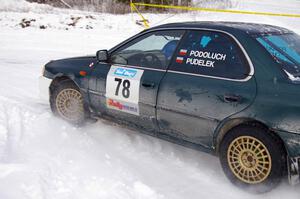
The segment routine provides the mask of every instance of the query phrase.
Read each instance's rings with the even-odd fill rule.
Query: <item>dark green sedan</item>
[[[74,124],[82,124],[86,121],[100,117],[138,129],[142,132],[186,146],[219,156],[221,164],[226,175],[233,184],[252,192],[266,192],[277,186],[284,179],[288,179],[291,184],[299,183],[300,149],[300,36],[289,30],[283,28],[261,24],[218,22],[187,22],[181,23],[167,24],[148,29],[132,37],[109,50],[99,50],[95,56],[79,57],[52,61],[46,64],[43,75],[40,79],[41,93],[49,100],[53,113]]]

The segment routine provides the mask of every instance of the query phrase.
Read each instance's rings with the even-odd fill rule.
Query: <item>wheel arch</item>
[[[59,74],[55,76],[52,81],[49,88],[50,94],[50,95],[52,94],[54,89],[58,86],[60,82],[65,81],[70,81],[76,86],[80,89],[79,85],[77,83],[74,79],[74,77],[62,74]]]
[[[225,135],[232,129],[241,125],[258,126],[258,127],[266,129],[271,135],[275,136],[283,147],[285,151],[285,153],[288,153],[288,151],[285,144],[281,137],[273,130],[269,127],[265,123],[255,119],[249,118],[233,118],[235,119],[230,119],[223,122],[218,126],[215,132],[215,134],[213,142],[213,146],[217,155],[219,154],[220,145]]]

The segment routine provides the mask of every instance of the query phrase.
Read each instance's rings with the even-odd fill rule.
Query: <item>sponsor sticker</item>
[[[120,68],[116,68],[114,74],[118,76],[125,77],[133,78],[137,74],[137,70],[136,69],[132,69],[122,68],[118,67]]]
[[[106,85],[106,104],[108,108],[136,115],[139,115],[139,108],[138,104],[139,102],[139,98],[140,80],[142,76],[144,71],[140,69],[131,68],[127,67],[112,65],[109,72],[107,76]]]
[[[124,112],[131,113],[129,114],[139,115],[139,108],[137,104],[133,104],[125,102],[119,101],[121,100],[116,100],[108,98],[107,99],[107,107],[112,109]]]

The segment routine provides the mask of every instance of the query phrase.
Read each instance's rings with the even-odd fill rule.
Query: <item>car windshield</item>
[[[287,74],[289,78],[294,77],[296,78],[292,80],[300,80],[300,36],[294,33],[287,33],[289,34],[275,35],[266,35],[260,36],[256,38],[258,42],[260,42],[278,63],[280,63],[283,69]]]

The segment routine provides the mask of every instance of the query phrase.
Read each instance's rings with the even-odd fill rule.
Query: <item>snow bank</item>
[[[24,0],[0,0],[0,11],[4,11],[19,12],[32,12],[32,11],[41,13],[50,12],[54,9],[50,6],[34,3],[30,3]]]

